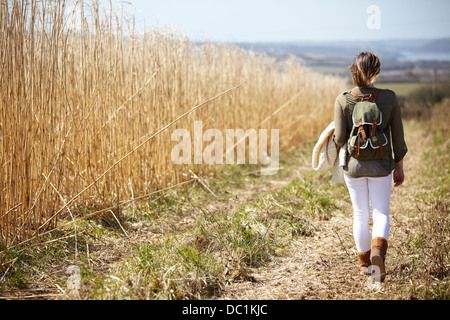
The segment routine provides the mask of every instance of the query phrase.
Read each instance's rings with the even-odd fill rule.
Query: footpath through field
[[[320,221],[313,237],[300,237],[285,250],[282,255],[274,257],[267,267],[259,268],[254,270],[254,281],[245,281],[230,284],[221,299],[245,300],[250,299],[278,299],[387,299],[394,298],[402,277],[400,261],[404,260],[399,255],[405,254],[402,246],[408,231],[408,220],[416,218],[411,217],[411,208],[416,209],[421,205],[414,197],[420,187],[420,182],[415,174],[420,169],[423,155],[430,138],[421,126],[408,122],[405,127],[405,134],[409,152],[405,160],[405,183],[400,187],[392,189],[390,221],[391,228],[387,258],[387,277],[385,283],[380,287],[373,286],[367,277],[360,275],[355,247],[352,232],[352,218],[350,205],[348,210],[334,212],[332,219]]]

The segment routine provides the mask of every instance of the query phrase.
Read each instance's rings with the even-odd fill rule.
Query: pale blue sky
[[[134,14],[138,22],[145,21],[147,28],[157,25],[162,28],[172,24],[177,31],[186,33],[191,40],[234,41],[291,41],[314,40],[324,41],[329,40],[370,40],[432,38],[450,37],[450,0],[346,0],[342,1],[324,0],[187,0],[126,0],[134,5],[127,10]],[[371,5],[377,5],[380,10],[380,29],[369,29],[366,23],[370,16],[366,9]]]

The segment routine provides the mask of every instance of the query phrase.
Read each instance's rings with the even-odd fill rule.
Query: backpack
[[[360,98],[358,96],[352,89],[350,92],[356,100],[352,115],[352,121],[353,125],[350,134],[347,145],[349,154],[353,157],[359,160],[372,160],[381,159],[390,149],[390,144],[388,139],[383,130],[382,121],[382,113],[375,102],[378,95],[381,90],[377,89],[373,94],[367,94]]]

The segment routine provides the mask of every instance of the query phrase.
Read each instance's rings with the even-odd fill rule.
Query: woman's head
[[[378,76],[380,72],[380,63],[379,59],[376,55],[371,52],[362,52],[355,58],[351,66],[348,68],[351,72],[354,85],[364,88],[372,86]]]

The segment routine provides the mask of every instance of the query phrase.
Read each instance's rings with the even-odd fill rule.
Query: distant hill
[[[293,55],[308,59],[308,57],[313,56],[324,59],[338,59],[351,61],[358,52],[365,51],[373,51],[384,61],[401,61],[411,57],[416,53],[427,53],[446,54],[449,56],[443,60],[450,60],[450,37],[444,39],[428,40],[424,39],[408,40],[391,40],[366,42],[362,41],[343,41],[321,42],[283,42],[237,43],[238,46],[258,52],[263,52],[276,57],[283,57],[287,55]]]
[[[434,78],[434,70],[439,70],[437,77],[444,80],[450,79],[450,38],[431,40],[427,39],[405,40],[391,40],[366,42],[362,41],[347,41],[313,42],[309,41],[299,42],[235,43],[244,49],[267,54],[281,61],[293,56],[299,62],[319,72],[346,77],[350,76],[347,68],[358,53],[364,51],[371,51],[377,54],[382,62],[382,81],[430,81],[430,76]]]
[[[450,54],[450,38],[447,38],[443,39],[433,40],[421,45],[414,49],[415,52],[426,53],[443,53]]]

